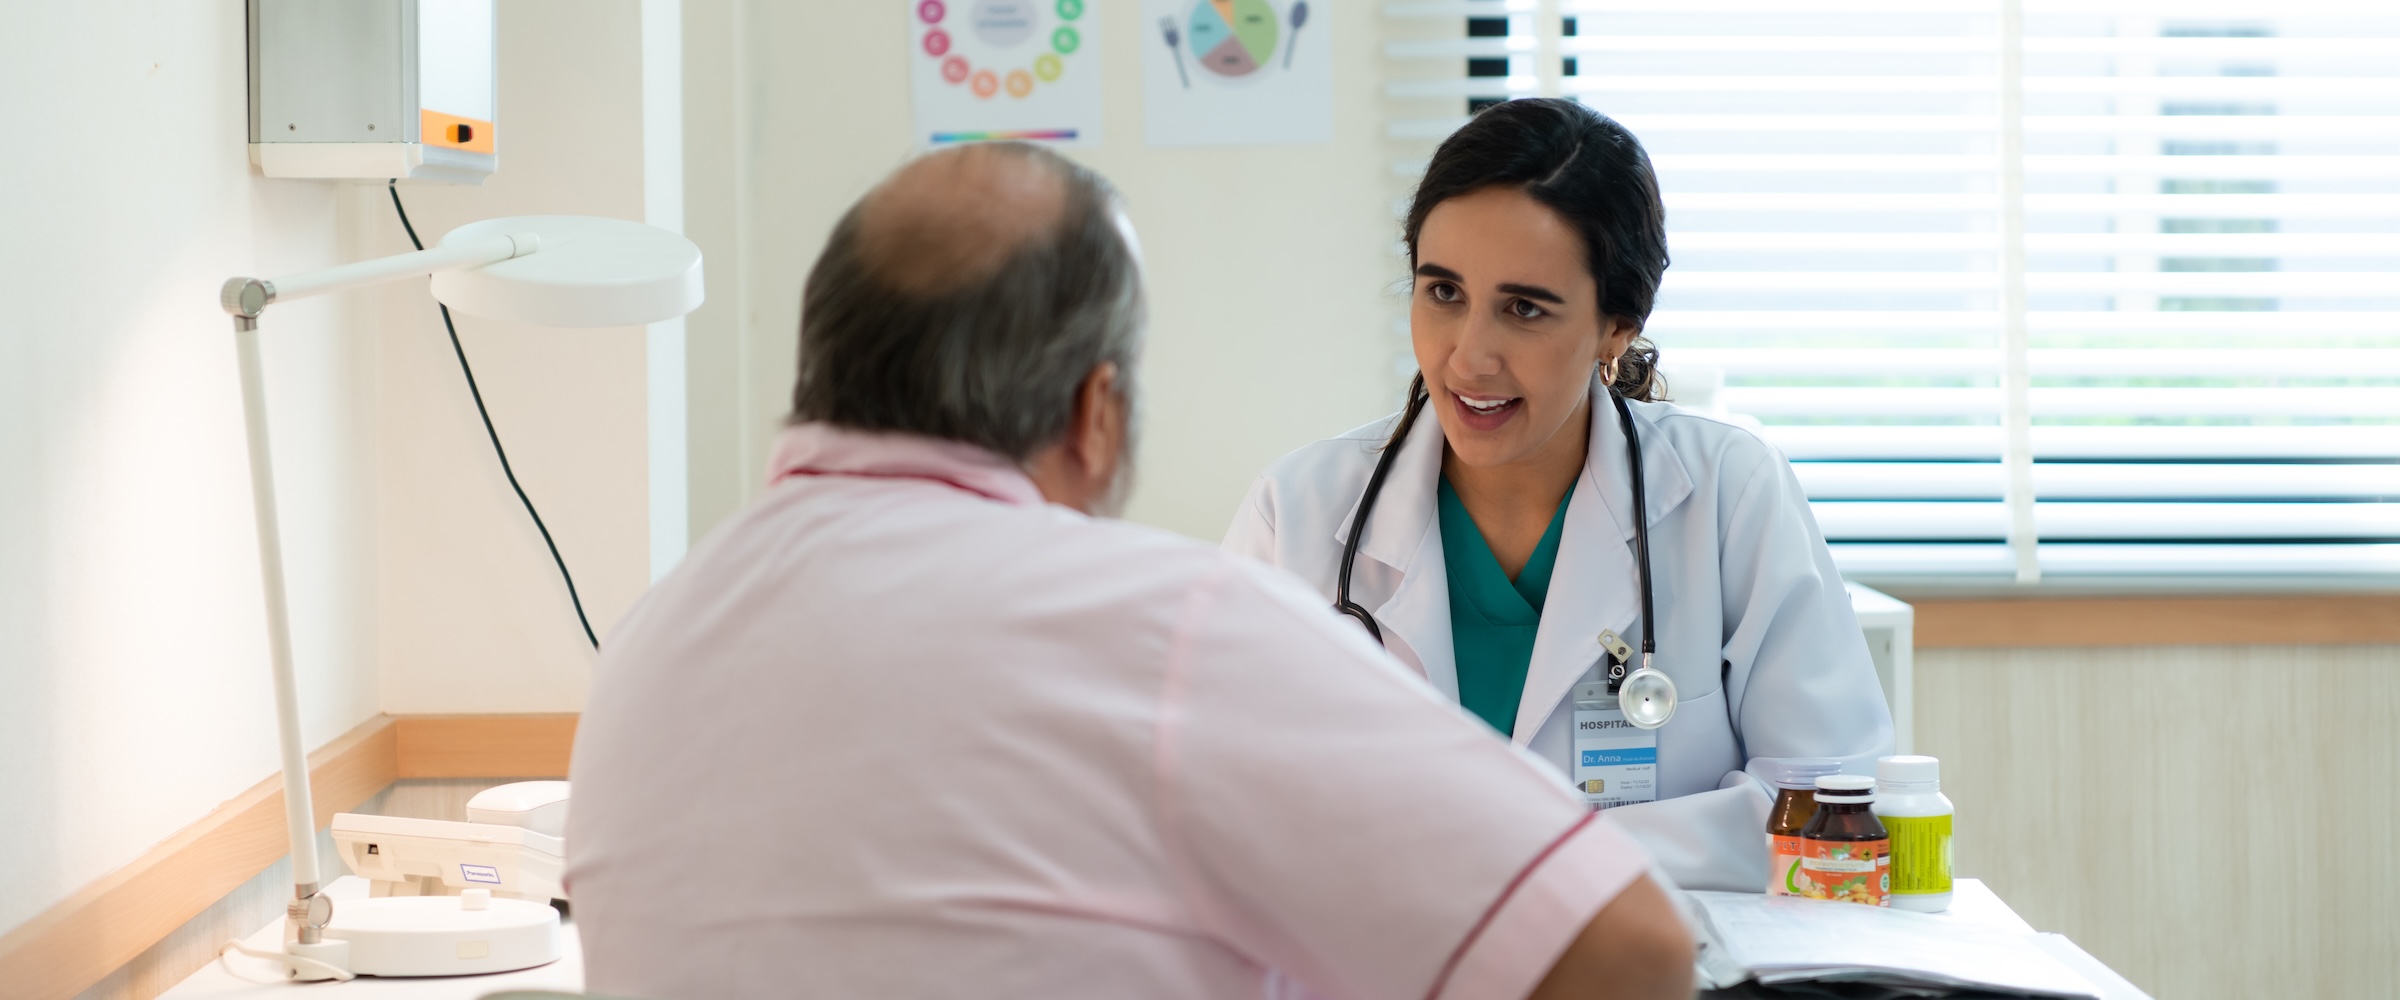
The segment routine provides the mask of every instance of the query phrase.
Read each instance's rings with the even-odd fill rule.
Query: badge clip
[[[1627,672],[1626,668],[1633,652],[1631,646],[1612,630],[1605,630],[1599,634],[1598,640],[1608,655],[1609,667],[1607,674],[1610,692],[1614,693]]]

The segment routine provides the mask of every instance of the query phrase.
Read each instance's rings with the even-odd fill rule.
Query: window
[[[2400,4],[2314,1],[1982,0],[1654,0],[1642,2],[1479,0],[1386,5],[1388,131],[1401,198],[1429,150],[1478,102],[1547,93],[1571,95],[1624,122],[1649,148],[1666,194],[1673,258],[1651,326],[1679,400],[1750,419],[1792,459],[1844,573],[1880,585],[2051,583],[2387,584],[2400,579]]]

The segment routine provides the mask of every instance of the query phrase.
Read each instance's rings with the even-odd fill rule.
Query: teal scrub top
[[[1513,731],[1547,590],[1554,567],[1572,485],[1525,566],[1513,582],[1509,579],[1445,476],[1439,483],[1438,517],[1446,567],[1456,673],[1461,705],[1505,735]]]

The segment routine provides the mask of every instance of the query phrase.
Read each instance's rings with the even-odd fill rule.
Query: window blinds
[[[1387,130],[1400,199],[1435,143],[1484,102],[1541,94],[1570,95],[1620,120],[1645,141],[1662,180],[1673,257],[1650,328],[1679,399],[1752,421],[1791,458],[1844,573],[1882,585],[2127,582],[2324,585],[2400,581],[2400,5],[2319,0],[1836,0],[1458,0],[1386,4]]]

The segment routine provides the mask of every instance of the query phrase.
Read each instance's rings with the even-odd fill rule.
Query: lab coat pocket
[[[1673,718],[1660,731],[1658,755],[1660,798],[1671,798],[1717,789],[1724,774],[1743,767],[1721,687],[1681,698]]]

